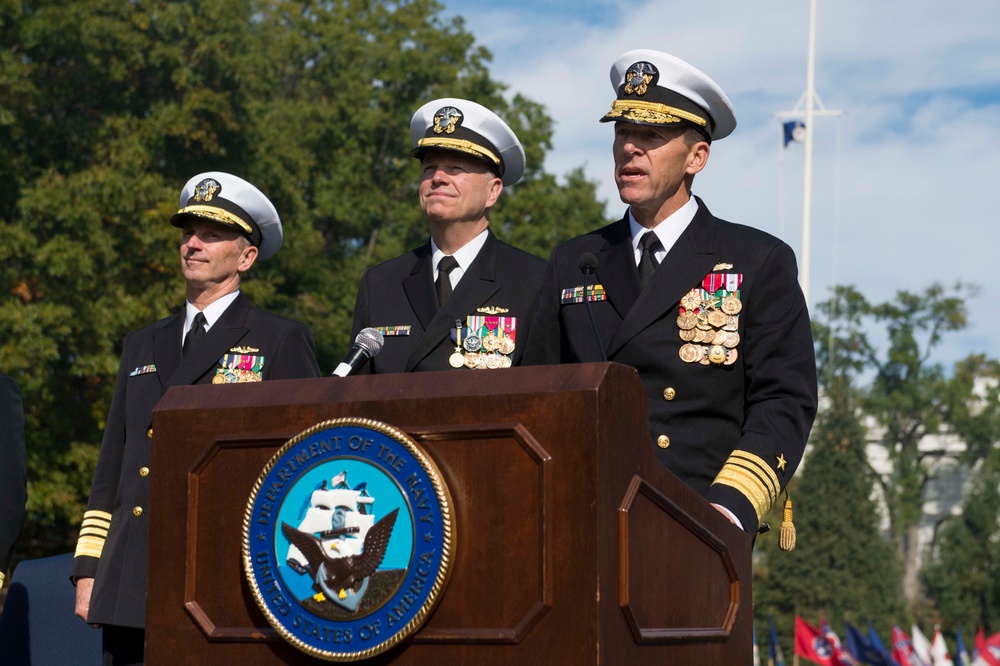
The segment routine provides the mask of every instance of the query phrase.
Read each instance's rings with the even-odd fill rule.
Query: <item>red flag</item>
[[[894,625],[892,634],[893,642],[892,657],[902,666],[923,666],[922,662],[913,650],[913,646],[909,636],[899,627]]]
[[[978,653],[978,658],[984,661],[991,666],[1000,666],[1000,632],[997,633],[984,640],[981,626],[976,638],[976,646]]]
[[[834,648],[823,632],[804,621],[800,616],[796,615],[795,622],[795,653],[822,666],[837,666],[833,660],[834,654]]]

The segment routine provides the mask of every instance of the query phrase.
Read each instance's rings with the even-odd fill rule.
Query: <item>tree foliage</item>
[[[256,305],[309,323],[317,340],[321,367],[330,368],[347,346],[357,282],[363,269],[426,241],[427,231],[415,199],[419,167],[409,155],[409,116],[424,102],[442,96],[468,97],[494,109],[511,124],[524,145],[529,164],[524,180],[506,192],[494,215],[497,234],[544,258],[554,243],[604,223],[595,188],[577,170],[560,182],[541,168],[551,140],[552,122],[541,106],[519,95],[508,99],[503,85],[489,77],[490,54],[476,43],[460,18],[443,19],[441,6],[431,0],[218,0],[198,3],[101,0],[28,0],[0,3],[0,364],[18,380],[25,398],[29,457],[29,518],[18,552],[23,556],[66,550],[75,539],[113,386],[121,341],[126,332],[176,311],[184,300],[177,258],[178,232],[167,224],[184,181],[197,172],[222,169],[254,182],[277,205],[285,230],[285,245],[274,259],[257,265],[243,289]]]
[[[945,432],[955,433],[969,446],[961,462],[970,467],[995,447],[1000,426],[1000,403],[997,399],[998,363],[975,353],[947,369],[933,359],[946,335],[963,329],[967,324],[968,307],[978,292],[973,286],[959,284],[949,289],[935,284],[920,293],[901,291],[886,303],[871,303],[852,287],[837,287],[829,300],[820,305],[816,328],[818,360],[825,391],[833,390],[829,383],[846,380],[865,388],[857,393],[858,417],[867,420],[879,437],[878,443],[890,463],[889,473],[874,475],[888,510],[889,532],[904,572],[903,591],[913,611],[922,606],[918,575],[919,551],[918,528],[923,512],[925,488],[934,473],[931,458],[942,454],[920,446],[926,437]]]
[[[1000,452],[994,451],[984,462],[962,504],[961,513],[949,519],[942,528],[929,564],[922,569],[921,576],[936,614],[935,620],[953,633],[957,627],[1000,627],[1000,517],[997,512],[1000,505]]]
[[[860,627],[873,619],[885,633],[892,617],[900,622],[905,612],[901,590],[901,571],[891,544],[882,536],[880,510],[872,495],[877,481],[867,464],[866,429],[862,421],[862,392],[855,384],[850,364],[831,363],[828,349],[819,355],[827,364],[820,366],[821,408],[810,438],[811,450],[791,487],[798,544],[789,554],[778,551],[776,528],[759,538],[754,585],[754,601],[756,626],[766,626],[768,616],[773,616],[781,636],[789,639],[782,652],[792,654],[793,619],[797,613],[813,622],[821,615],[835,625],[842,618]],[[827,336],[822,323],[815,326],[819,347]],[[778,506],[772,516],[772,528],[782,520],[782,507]]]

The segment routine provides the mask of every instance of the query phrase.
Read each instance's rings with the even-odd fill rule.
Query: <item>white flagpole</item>
[[[810,11],[807,75],[807,87],[805,97],[804,177],[802,244],[802,265],[800,281],[807,305],[809,301],[810,272],[811,210],[812,151],[813,145],[813,119],[815,88],[814,72],[815,58],[816,0],[810,0]]]

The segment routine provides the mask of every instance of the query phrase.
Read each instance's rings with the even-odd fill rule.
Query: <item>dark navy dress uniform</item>
[[[489,230],[487,240],[443,308],[438,308],[434,284],[430,243],[367,270],[361,279],[354,314],[353,335],[366,327],[375,327],[384,333],[385,345],[362,372],[384,373],[454,369],[448,360],[455,351],[455,321],[459,320],[464,328],[468,317],[494,312],[503,317],[516,319],[515,348],[510,356],[513,365],[518,365],[524,352],[537,297],[545,269],[545,261],[499,240]]]
[[[601,354],[583,302],[562,298],[563,292],[583,285],[579,264],[581,255],[592,252],[599,260],[593,282],[601,286],[607,299],[589,302],[608,361],[636,367],[648,397],[650,433],[657,456],[670,470],[708,499],[732,510],[748,532],[755,533],[761,514],[773,503],[800,461],[816,408],[816,371],[810,326],[792,251],[785,243],[761,231],[714,218],[700,200],[697,214],[661,264],[646,289],[641,291],[627,218],[562,244],[553,251],[544,281],[525,362],[600,362]],[[681,299],[712,273],[741,273],[737,355],[732,365],[691,363],[679,358],[683,341],[677,324]],[[714,483],[720,475],[731,475],[738,486]]]
[[[212,383],[228,353],[264,358],[260,373],[263,380],[319,377],[312,336],[306,325],[256,309],[240,294],[187,357],[182,359],[181,343],[184,323],[184,311],[128,334],[125,340],[120,367],[92,487],[78,542],[72,577],[95,577],[88,622],[129,627],[143,627],[145,623],[149,490],[150,465],[153,409],[168,387]],[[226,385],[218,385],[217,390],[226,390]]]

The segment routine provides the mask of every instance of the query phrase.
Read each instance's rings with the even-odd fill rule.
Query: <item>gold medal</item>
[[[679,355],[682,361],[689,363],[696,362],[700,359],[702,347],[689,343],[682,346],[679,351]]]
[[[505,369],[512,367],[512,362],[509,356],[501,356],[500,367]]]
[[[740,337],[738,333],[734,331],[730,332],[726,332],[725,340],[722,344],[726,347],[730,349],[734,349],[738,345],[740,341]]]
[[[714,328],[721,328],[728,322],[728,316],[720,310],[712,310],[708,316],[708,321]]]
[[[713,345],[710,349],[708,355],[708,360],[714,364],[723,364],[727,359],[726,349],[720,345]]]
[[[449,357],[449,363],[452,367],[457,368],[462,368],[465,364],[465,356],[461,352],[457,350]]]
[[[701,295],[698,289],[693,289],[681,299],[680,304],[683,307],[688,311],[692,311],[701,306]]]
[[[486,357],[486,367],[489,369],[497,369],[501,367],[501,356],[495,354],[491,354]]]
[[[738,357],[738,353],[736,349],[727,349],[727,357],[723,365],[731,365],[735,363]]]
[[[723,326],[723,330],[730,331],[737,331],[738,327],[738,316],[730,315],[727,319],[727,323]]]
[[[222,384],[226,383],[226,380],[224,375],[220,374],[217,374],[213,377],[212,382],[214,384]]]
[[[685,313],[678,316],[677,321],[678,327],[683,331],[693,329],[697,323],[697,316],[691,313]]]
[[[679,335],[682,340],[686,342],[692,342],[697,334],[701,332],[696,329],[691,329],[689,330],[680,330]]]
[[[742,308],[742,304],[739,298],[731,294],[722,299],[722,309],[726,314],[735,315],[739,313]]]
[[[477,364],[478,359],[480,355],[478,352],[467,352],[464,356],[464,362],[465,366],[471,369],[475,368]]]
[[[499,351],[503,354],[509,355],[514,352],[515,346],[515,342],[510,338],[501,338],[499,345]]]
[[[723,345],[726,340],[728,333],[722,330],[717,330],[712,339],[711,344],[719,346],[719,345]]]

